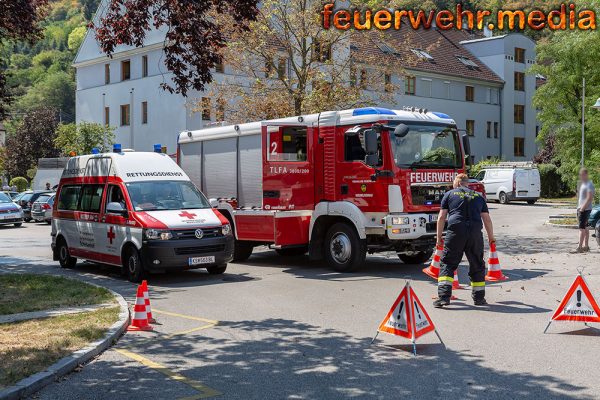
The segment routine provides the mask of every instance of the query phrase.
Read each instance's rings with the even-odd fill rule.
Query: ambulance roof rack
[[[492,165],[488,165],[481,167],[484,169],[499,169],[514,168],[512,169],[519,168],[537,168],[537,165],[532,161],[527,161],[523,162],[500,162],[496,164]]]

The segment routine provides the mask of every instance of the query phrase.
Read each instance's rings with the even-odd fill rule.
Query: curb
[[[576,229],[580,229],[578,227],[578,225],[557,224],[551,223],[548,221],[543,224],[547,226],[552,226],[558,228]]]
[[[109,289],[104,287],[104,289],[109,290],[116,299],[120,306],[119,319],[108,330],[105,337],[91,343],[86,347],[72,353],[72,354],[61,359],[43,371],[37,373],[21,380],[14,385],[0,391],[0,399],[12,400],[22,398],[30,395],[40,390],[44,387],[72,371],[79,365],[87,362],[114,344],[124,332],[130,320],[129,307],[124,298],[119,294]],[[84,283],[99,287],[103,286],[83,281]]]

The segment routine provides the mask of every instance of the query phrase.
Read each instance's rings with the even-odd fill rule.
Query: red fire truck
[[[213,201],[213,205],[230,220],[235,236],[234,260],[240,261],[249,258],[255,246],[268,244],[281,255],[299,255],[308,252],[312,260],[324,259],[336,271],[353,271],[363,264],[367,253],[395,251],[405,263],[423,263],[430,258],[435,244],[436,222],[442,196],[450,187],[455,174],[465,171],[465,160],[469,152],[468,138],[459,134],[454,120],[445,114],[409,107],[402,110],[368,107],[339,111],[331,111],[295,117],[182,132],[178,139],[178,163],[196,185]]]

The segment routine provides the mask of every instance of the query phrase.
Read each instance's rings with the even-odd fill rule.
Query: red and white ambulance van
[[[121,145],[115,145],[112,153],[84,155],[71,158],[63,171],[53,209],[52,230],[52,247],[54,260],[58,260],[62,268],[73,268],[78,258],[121,267],[123,272],[133,282],[140,281],[146,273],[198,268],[206,268],[210,274],[221,274],[226,270],[227,264],[232,258],[233,246],[233,236],[229,221],[218,211],[212,207],[206,198],[194,185],[183,170],[166,154],[161,154],[159,145],[155,145],[155,152],[121,151]]]

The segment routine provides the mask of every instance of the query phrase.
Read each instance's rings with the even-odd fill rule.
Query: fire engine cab
[[[465,155],[469,153],[468,138],[459,134],[454,120],[442,113],[413,108],[401,110],[368,107],[339,111],[331,111],[295,117],[182,132],[178,139],[178,163],[196,185],[210,198],[214,198],[214,205],[231,223],[235,237],[234,261],[247,259],[256,245],[269,245],[282,255],[298,255],[308,252],[312,259],[325,259],[336,271],[354,271],[363,263],[368,252],[395,251],[405,263],[422,263],[430,258],[435,244],[437,214],[443,194],[450,189],[455,175],[465,170]]]
[[[224,272],[233,252],[233,237],[229,221],[215,209],[169,156],[161,153],[161,145],[155,145],[155,152],[136,152],[121,150],[120,145],[115,145],[113,153],[87,155],[70,158],[62,174],[53,208],[52,231],[52,245],[54,260],[59,260],[61,267],[73,268],[78,258],[119,266],[132,282],[139,282],[146,272],[161,272],[178,269],[206,268],[210,274],[220,274]]]

